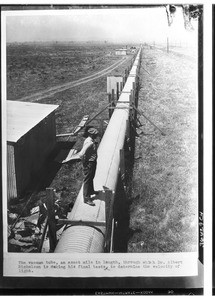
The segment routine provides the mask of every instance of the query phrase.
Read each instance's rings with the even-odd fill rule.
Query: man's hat
[[[98,135],[98,130],[94,128],[90,128],[88,131],[89,134],[94,135]]]

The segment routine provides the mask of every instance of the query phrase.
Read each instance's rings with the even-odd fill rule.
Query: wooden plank
[[[57,133],[56,137],[61,137],[74,136],[75,135],[74,132],[70,132],[72,133],[58,134]]]
[[[15,159],[14,154],[15,156],[14,150],[14,146],[10,145],[7,145],[7,193],[8,201],[13,198],[16,198],[17,196],[17,189],[16,176],[15,163]]]
[[[43,247],[44,240],[46,236],[47,229],[48,223],[48,218],[47,216],[44,223],[44,227],[42,233],[42,237],[41,237],[38,249],[38,252],[41,252]]]
[[[78,124],[73,132],[75,134],[82,129],[85,125],[89,118],[89,115],[85,115],[82,119],[80,123]]]
[[[91,226],[95,226],[99,227],[106,226],[106,222],[101,221],[97,221],[81,220],[76,220],[62,219],[58,219],[57,223],[60,225],[62,224],[69,225],[76,225]]]

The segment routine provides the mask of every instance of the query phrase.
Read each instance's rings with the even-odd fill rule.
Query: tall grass
[[[143,125],[138,132],[140,136],[136,140],[134,175],[132,183],[132,190],[130,212],[130,236],[128,248],[128,252],[164,252],[197,251],[197,244],[198,196],[197,192],[198,168],[198,157],[197,140],[198,136],[197,125],[197,105],[198,101],[197,88],[197,65],[195,60],[190,60],[185,56],[178,57],[172,53],[167,53],[151,49],[144,49],[143,56],[148,58],[142,61],[139,98],[139,106],[144,112],[166,135],[162,136],[145,118],[139,117]]]

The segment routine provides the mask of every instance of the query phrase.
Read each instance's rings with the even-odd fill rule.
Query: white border
[[[3,13],[1,16],[1,56],[2,54],[1,61],[1,76],[2,82],[5,82],[5,84],[1,84],[1,99],[2,115],[4,118],[2,117],[2,171],[2,207],[3,225],[5,218],[7,221],[7,179],[5,175],[6,174],[5,170],[7,170],[7,150],[6,139],[7,141],[6,132],[7,115],[6,113],[6,61],[7,60],[2,58],[4,57],[6,58],[6,46],[5,42],[6,38],[6,17]],[[7,237],[7,228],[3,226],[3,240],[4,242],[4,237]],[[5,252],[7,251],[7,247],[6,243],[3,242],[3,251]]]
[[[207,296],[212,295],[212,7],[209,3],[208,5],[204,5],[204,28],[203,32],[204,38],[204,76],[203,83],[204,93],[203,98],[204,110],[204,114],[203,118],[204,122],[203,134],[204,144],[204,173],[203,171],[204,179],[204,226],[205,230],[204,237],[204,257],[205,273],[204,283],[205,291],[204,295]]]
[[[204,256],[205,264],[205,295],[211,295],[212,279],[211,265],[212,259],[212,243],[211,239],[212,235],[212,223],[211,212],[212,200],[211,196],[212,184],[212,142],[211,138],[212,134],[212,118],[211,114],[212,110],[212,86],[211,82],[212,74],[211,65],[212,67],[211,55],[212,55],[211,51],[212,47],[211,38],[212,34],[211,27],[212,29],[211,20],[211,10],[213,2],[209,1],[204,6],[204,15],[208,17],[204,17],[204,98],[208,101],[204,100],[204,200],[205,244]],[[79,5],[84,4],[97,4],[99,3],[96,1],[83,1],[80,3],[76,3],[80,1],[64,1],[60,3],[52,0],[47,3],[41,0],[32,2],[24,0],[21,4],[42,4],[71,5],[75,4]],[[131,4],[131,1],[119,0],[117,2],[100,0],[99,4],[111,4],[115,5],[118,4]],[[139,4],[164,4],[164,1],[146,1],[148,3],[143,3],[143,1],[132,1],[132,5]],[[6,165],[6,148],[3,146],[3,157],[2,163],[4,168]],[[18,5],[20,1],[11,0],[10,4]],[[5,66],[2,64],[2,75],[5,75]],[[0,4],[7,5],[7,2],[0,0]],[[165,1],[166,4],[167,3],[172,4],[172,1]],[[202,2],[196,1],[197,4],[203,4]],[[187,1],[180,1],[180,3],[187,3]],[[4,139],[4,129],[2,132],[2,136]],[[4,113],[5,109],[5,105],[2,107]],[[2,23],[3,21],[3,15],[2,17]]]

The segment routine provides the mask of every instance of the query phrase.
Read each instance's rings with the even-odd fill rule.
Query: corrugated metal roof
[[[24,102],[16,101],[12,101],[8,100],[7,103],[7,142],[16,142],[24,135],[52,112],[57,109],[58,105],[41,104],[35,103]]]

